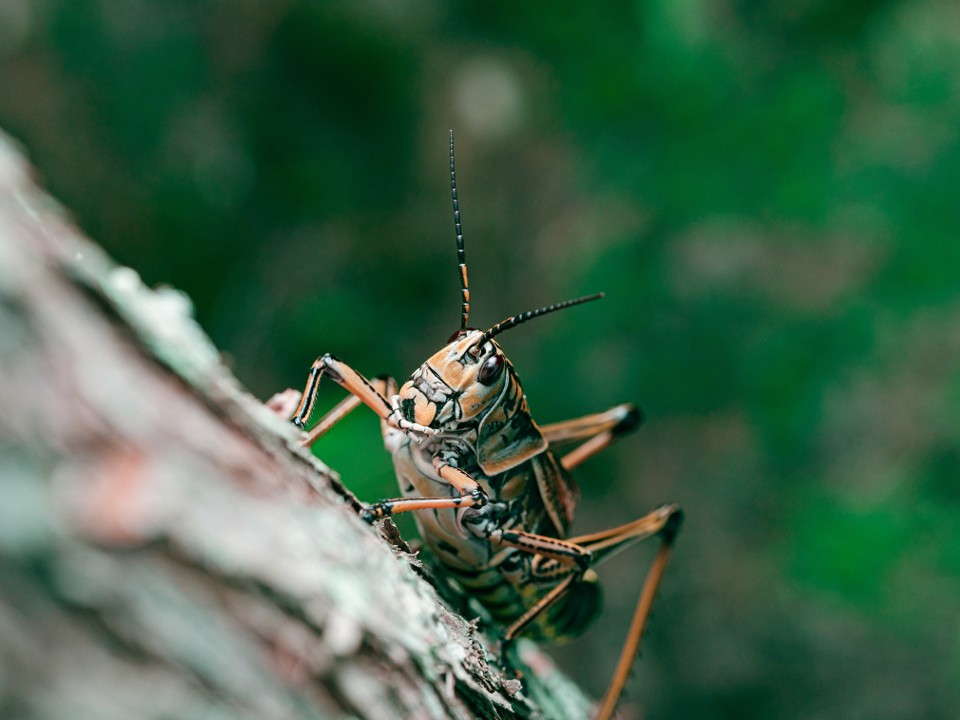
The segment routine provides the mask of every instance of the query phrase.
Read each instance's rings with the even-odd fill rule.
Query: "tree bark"
[[[357,518],[357,501],[332,471],[298,445],[298,431],[243,390],[191,316],[189,299],[173,289],[146,289],[133,269],[116,266],[72,225],[55,202],[36,187],[23,155],[0,134],[0,717],[40,719],[185,718],[585,718],[590,704],[531,643],[521,643],[524,684],[504,678],[493,641],[442,603],[415,557],[388,527],[380,533]]]

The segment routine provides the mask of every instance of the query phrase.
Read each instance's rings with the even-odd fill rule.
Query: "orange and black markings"
[[[646,576],[617,666],[595,720],[610,720],[622,693],[683,517],[679,505],[666,504],[629,523],[581,536],[568,536],[580,494],[570,472],[641,425],[644,417],[633,405],[625,404],[583,417],[540,426],[534,421],[516,371],[494,338],[537,317],[602,298],[602,292],[518,313],[482,330],[469,329],[470,294],[455,173],[453,132],[450,136],[450,173],[460,294],[459,329],[401,385],[384,375],[371,382],[347,364],[327,353],[313,363],[302,398],[291,422],[305,430],[313,411],[319,384],[325,376],[351,394],[318,421],[301,442],[308,446],[362,404],[380,416],[384,444],[391,454],[402,497],[383,500],[362,508],[361,517],[370,522],[404,512],[413,512],[426,546],[435,554],[440,568],[489,612],[491,618],[501,626],[504,651],[521,634],[550,641],[584,632],[600,610],[600,592],[594,566],[630,545],[653,537],[659,541],[657,554]]]

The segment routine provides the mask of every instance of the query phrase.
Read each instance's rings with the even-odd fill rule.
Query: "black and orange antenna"
[[[603,298],[605,294],[603,292],[568,300],[518,314],[499,322],[484,332],[480,341],[476,346],[481,346],[487,341],[501,333],[534,318],[573,306]]]
[[[450,129],[450,170],[452,201],[453,205],[457,249],[458,267],[460,280],[462,301],[461,302],[461,317],[460,330],[464,331],[467,327],[470,307],[470,300],[467,271],[457,192],[456,183],[454,152],[454,131]]]

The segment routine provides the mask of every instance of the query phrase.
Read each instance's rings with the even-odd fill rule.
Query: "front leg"
[[[388,400],[362,375],[338,359],[328,353],[314,361],[299,405],[292,419],[293,424],[301,429],[305,429],[314,408],[317,391],[321,378],[325,375],[341,386],[369,407],[386,422],[395,422],[396,411]]]

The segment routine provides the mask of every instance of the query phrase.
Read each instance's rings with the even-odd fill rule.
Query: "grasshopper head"
[[[464,330],[455,334],[447,345],[427,360],[399,390],[401,412],[407,420],[442,431],[452,431],[478,417],[500,397],[512,369],[498,344],[479,330]]]

